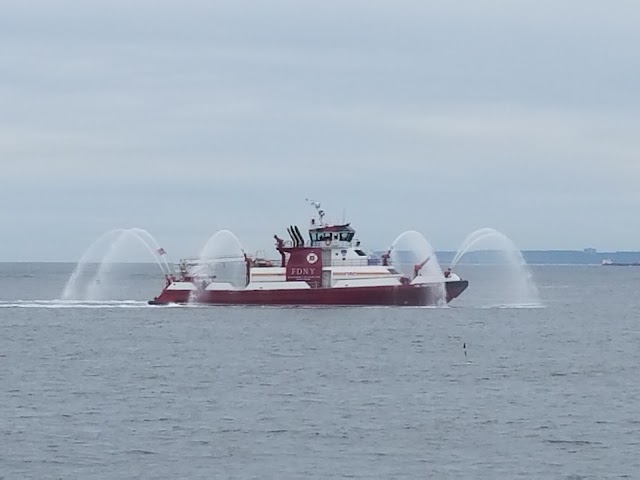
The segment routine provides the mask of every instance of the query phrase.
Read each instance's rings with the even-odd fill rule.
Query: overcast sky
[[[284,235],[287,224],[305,225],[311,212],[305,197],[322,201],[329,217],[341,218],[344,210],[367,247],[385,248],[404,230],[417,229],[439,250],[455,249],[469,232],[485,226],[501,230],[523,249],[582,248],[592,246],[602,250],[640,249],[640,55],[640,3],[573,0],[363,1],[301,0],[243,1],[33,1],[0,3],[0,261],[27,260],[73,261],[103,232],[119,226],[147,228],[174,257],[196,253],[211,234],[224,227],[235,232],[248,250],[272,247],[272,234]]]

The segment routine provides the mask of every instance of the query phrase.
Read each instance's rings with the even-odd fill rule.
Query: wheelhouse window
[[[319,231],[310,232],[310,238],[312,242],[319,242],[321,243],[334,240],[344,242],[348,242],[350,243],[353,239],[355,232],[353,231],[327,232]]]
[[[351,242],[352,238],[353,239],[355,232],[340,232],[340,236],[339,237],[340,241]]]
[[[332,237],[331,233],[325,232],[310,232],[311,241],[314,242],[325,242],[326,240],[330,240],[333,238]]]

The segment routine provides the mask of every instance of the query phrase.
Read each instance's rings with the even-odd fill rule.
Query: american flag
[[[166,254],[166,251],[161,247],[157,249],[157,254],[161,256]]]

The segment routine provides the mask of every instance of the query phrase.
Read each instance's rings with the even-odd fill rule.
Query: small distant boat
[[[610,259],[603,259],[602,262],[602,266],[622,266],[626,267],[631,266],[640,266],[640,262],[615,262]]]

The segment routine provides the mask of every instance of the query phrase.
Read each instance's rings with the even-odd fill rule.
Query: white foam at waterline
[[[117,300],[103,301],[77,301],[55,300],[13,300],[11,301],[0,301],[0,308],[48,308],[52,309],[69,308],[74,308],[78,309],[83,308],[87,309],[114,308],[148,308],[152,306],[144,301],[131,300],[115,301]]]
[[[476,307],[474,308],[485,309],[543,309],[547,307],[543,304],[535,303],[533,304],[503,304],[487,305]]]

